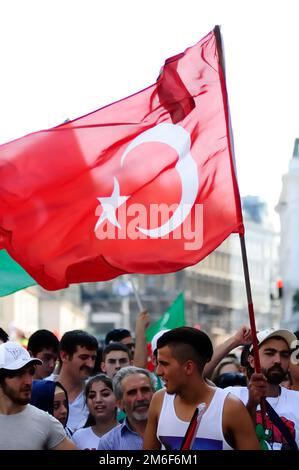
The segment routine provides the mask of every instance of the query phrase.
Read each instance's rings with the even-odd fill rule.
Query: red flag
[[[198,262],[211,252],[232,232],[243,232],[242,218],[238,189],[235,178],[229,142],[225,83],[218,56],[214,31],[180,55],[167,60],[157,83],[134,95],[85,116],[51,129],[30,134],[0,147],[0,248],[4,248],[36,281],[49,290],[64,288],[71,283],[106,280],[128,272],[149,274],[172,272]]]
[[[200,403],[195,410],[188,427],[185,435],[181,444],[180,450],[192,450],[193,444],[196,438],[196,436],[202,417],[206,410],[206,404],[204,403]]]

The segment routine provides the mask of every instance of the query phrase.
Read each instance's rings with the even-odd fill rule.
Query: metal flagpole
[[[134,281],[133,277],[130,276],[130,281],[132,285],[133,289],[133,290],[138,307],[140,312],[144,310],[139,293],[136,287],[135,281]]]

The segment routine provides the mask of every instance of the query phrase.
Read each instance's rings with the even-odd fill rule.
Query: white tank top
[[[223,408],[225,399],[229,392],[224,389],[216,388],[216,391],[209,406],[203,415],[193,445],[192,450],[233,450],[226,441],[223,434],[222,425]],[[170,395],[165,393],[157,429],[157,437],[162,445],[162,449],[171,450],[179,450],[184,436],[188,428],[189,422],[183,421],[178,418],[175,411],[174,404],[175,395]]]

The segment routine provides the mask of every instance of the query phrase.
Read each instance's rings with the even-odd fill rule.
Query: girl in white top
[[[72,439],[73,441],[79,449],[86,449],[97,450],[100,438],[118,424],[116,417],[117,408],[115,395],[113,394],[112,382],[110,378],[104,374],[98,374],[90,379],[87,383],[85,389],[86,402],[89,410],[89,416],[84,428],[78,430],[73,434]]]

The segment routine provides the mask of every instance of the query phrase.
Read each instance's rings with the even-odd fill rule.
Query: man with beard
[[[19,344],[11,341],[9,341],[0,345],[0,450],[42,450],[46,449],[61,450],[71,450],[76,449],[74,445],[66,436],[65,432],[61,423],[52,416],[45,412],[29,404],[31,396],[31,387],[36,365],[41,364],[39,359],[30,357],[29,353]]]
[[[143,438],[147,421],[150,402],[154,392],[155,387],[151,374],[148,370],[132,366],[128,366],[120,369],[113,378],[113,388],[117,401],[118,405],[126,414],[125,420],[102,437],[100,438],[98,450],[142,450]]]
[[[252,346],[249,352],[247,366],[247,373],[249,380],[248,387],[228,387],[231,393],[235,394],[243,401],[251,415],[256,426],[256,431],[261,443],[262,448],[275,450],[286,449],[290,448],[289,444],[283,434],[273,422],[267,414],[265,417],[265,426],[263,426],[260,405],[261,398],[264,397],[284,423],[299,446],[299,393],[280,386],[287,374],[290,362],[290,357],[292,348],[296,342],[296,337],[292,332],[287,330],[270,328],[259,332],[257,336],[259,347],[259,353],[262,373],[254,373],[255,364]]]
[[[61,368],[57,379],[67,391],[69,403],[69,412],[67,424],[67,428],[73,433],[78,429],[85,425],[89,412],[86,404],[84,392],[85,384],[85,380],[92,375],[98,347],[98,343],[95,337],[84,331],[80,330],[73,330],[65,333],[62,337],[60,343],[60,356]]]

